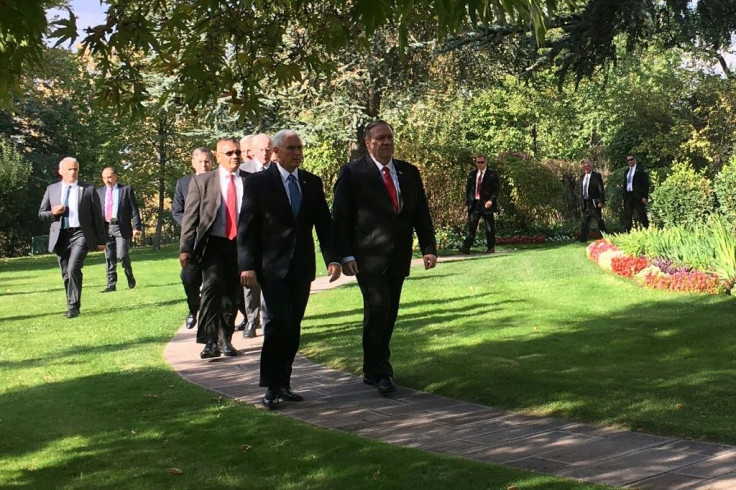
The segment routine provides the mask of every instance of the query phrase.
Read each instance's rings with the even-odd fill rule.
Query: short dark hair
[[[381,125],[385,125],[389,127],[393,134],[394,130],[393,127],[388,123],[383,120],[380,119],[369,122],[365,127],[363,133],[363,139],[366,140],[370,138],[371,130],[375,127]]]

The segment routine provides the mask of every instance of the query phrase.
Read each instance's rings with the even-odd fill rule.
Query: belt
[[[62,229],[62,231],[71,232],[69,233],[74,233],[81,230],[81,227],[69,227]]]
[[[111,218],[109,222],[107,223],[112,224],[118,224],[118,219],[116,218]]]

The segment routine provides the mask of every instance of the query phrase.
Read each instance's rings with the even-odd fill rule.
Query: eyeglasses
[[[218,152],[218,153],[226,155],[227,157],[231,157],[234,154],[238,156],[240,156],[242,152],[238,149],[239,150],[233,150],[225,152]]]

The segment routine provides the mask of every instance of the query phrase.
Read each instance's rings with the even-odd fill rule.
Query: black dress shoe
[[[266,393],[262,400],[262,405],[270,409],[274,409],[279,403],[278,389],[273,388],[269,388]]]
[[[459,250],[462,254],[466,254],[466,255],[470,254],[470,249],[465,247],[460,247]]]
[[[397,388],[393,381],[392,377],[388,376],[390,377],[385,377],[380,380],[378,384],[378,389],[379,393],[384,394],[391,393],[397,391]]]
[[[136,287],[136,283],[137,284],[135,279],[132,279],[131,281],[130,279],[128,283],[129,289],[132,289]]]
[[[494,254],[495,252],[495,247],[491,247],[486,250],[487,255],[488,254]]]
[[[99,292],[103,293],[112,292],[116,291],[116,286],[107,286],[107,287]]]
[[[203,359],[215,358],[219,357],[221,353],[218,347],[217,348],[217,343],[211,341],[206,344],[204,349],[200,352],[200,358]]]
[[[65,314],[65,317],[68,318],[74,318],[79,316],[80,315],[80,311],[77,309],[71,308],[73,309],[69,309]]]
[[[292,391],[291,386],[286,386],[288,387],[281,388],[279,394],[280,398],[285,401],[290,401],[297,402],[304,401],[304,397]]]
[[[229,341],[221,340],[218,343],[220,349],[223,355],[227,356],[232,357],[240,355],[240,353]]]
[[[367,385],[374,386],[378,386],[379,382],[379,381],[375,379],[370,377],[364,376],[363,379],[363,383]]]
[[[240,324],[236,326],[236,330],[241,331],[245,330],[247,323],[247,319],[244,319]]]
[[[243,331],[243,337],[246,338],[255,338],[256,336],[255,325],[251,323],[249,323],[247,328]]]
[[[187,329],[192,329],[195,325],[196,327],[197,320],[196,316],[192,314],[189,314],[186,319],[185,325]]]

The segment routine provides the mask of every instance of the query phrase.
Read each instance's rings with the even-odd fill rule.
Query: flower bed
[[[603,268],[621,276],[632,278],[646,287],[682,292],[693,292],[713,294],[721,293],[729,289],[715,274],[681,267],[673,267],[671,262],[665,259],[655,259],[651,262],[645,257],[633,257],[627,255],[605,239],[601,239],[591,243],[587,248],[586,252],[589,258]]]

